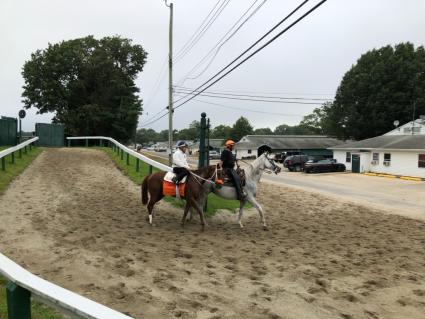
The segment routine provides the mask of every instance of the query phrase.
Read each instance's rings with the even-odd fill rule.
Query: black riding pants
[[[174,167],[172,172],[176,174],[177,182],[177,183],[181,183],[180,182],[183,178],[189,174],[189,172],[186,168],[182,167]]]
[[[225,168],[225,172],[227,176],[231,179],[236,189],[237,195],[238,200],[241,200],[243,196],[240,179],[235,170],[231,168]]]

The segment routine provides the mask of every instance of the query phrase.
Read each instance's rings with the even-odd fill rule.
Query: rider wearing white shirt
[[[183,141],[179,141],[176,146],[177,148],[173,155],[173,161],[172,168],[173,166],[173,171],[176,175],[176,176],[173,180],[174,183],[177,184],[186,176],[189,174],[189,173],[188,169],[190,169],[185,152],[186,152],[188,145]]]

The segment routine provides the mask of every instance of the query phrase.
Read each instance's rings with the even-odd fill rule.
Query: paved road
[[[275,183],[283,186],[300,188],[312,192],[316,192],[333,197],[358,203],[375,206],[388,212],[425,220],[425,182],[409,181],[404,180],[380,177],[368,176],[360,174],[346,173],[312,174],[308,174],[284,171],[278,175],[271,175],[267,174],[263,175],[263,181]],[[197,166],[197,159],[190,157],[189,163]],[[152,153],[155,155],[166,158],[166,154],[162,153]]]

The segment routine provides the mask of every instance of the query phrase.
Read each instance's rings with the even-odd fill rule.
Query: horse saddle
[[[163,195],[166,196],[170,196],[178,198],[184,198],[185,194],[185,187],[186,175],[182,180],[178,185],[174,184],[173,179],[173,178],[177,175],[172,172],[167,172],[164,177],[163,182]]]
[[[176,174],[170,171],[166,173],[164,177],[164,181],[165,181],[169,182],[174,183],[173,180],[174,177],[176,177]],[[180,182],[180,184],[182,184],[186,182],[186,180],[187,176],[185,176]]]
[[[218,170],[217,177],[219,179],[223,180],[224,184],[223,185],[225,186],[229,186],[234,187],[234,185],[231,178],[228,176],[227,175],[224,170]],[[240,180],[242,188],[244,185],[245,187],[246,181],[245,170],[239,167],[237,167],[236,172]]]

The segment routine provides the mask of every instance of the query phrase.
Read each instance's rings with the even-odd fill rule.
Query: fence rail
[[[30,310],[29,295],[33,295],[36,299],[63,312],[63,313],[75,318],[106,319],[132,319],[132,318],[77,294],[58,286],[32,274],[0,253],[0,273],[14,284],[9,283],[7,289],[9,319],[30,319]]]
[[[68,146],[71,146],[71,141],[74,140],[84,140],[86,141],[86,145],[88,145],[87,141],[90,140],[94,140],[107,141],[113,144],[119,149],[128,154],[133,156],[138,159],[146,163],[163,171],[170,171],[173,169],[172,168],[164,164],[160,163],[145,156],[131,149],[120,143],[114,139],[109,137],[99,136],[87,136],[85,137],[67,137],[68,142]]]
[[[0,152],[1,166],[3,171],[5,171],[6,167],[6,163],[5,158],[7,155],[11,155],[12,159],[12,163],[15,163],[15,152],[19,151],[19,157],[22,157],[22,151],[23,149],[26,154],[27,148],[28,145],[31,150],[31,144],[35,142],[39,139],[38,137],[34,137],[34,138],[28,140],[15,146],[6,149]]]
[[[9,319],[31,319],[31,297],[58,310],[63,314],[73,318],[102,319],[133,319],[133,318],[123,314],[47,281],[31,273],[0,253],[0,274],[9,280],[6,290],[8,315]],[[26,147],[37,141],[39,138],[35,137],[20,144],[6,149],[0,152],[0,156],[3,170],[5,170],[5,157],[11,154],[13,164],[15,152],[19,151],[21,157],[21,150],[26,151]],[[142,159],[140,154],[129,149],[111,138],[103,138],[113,143],[122,150],[148,162],[158,168],[163,169],[162,164],[149,160]],[[85,139],[92,139],[92,137],[88,137]]]

